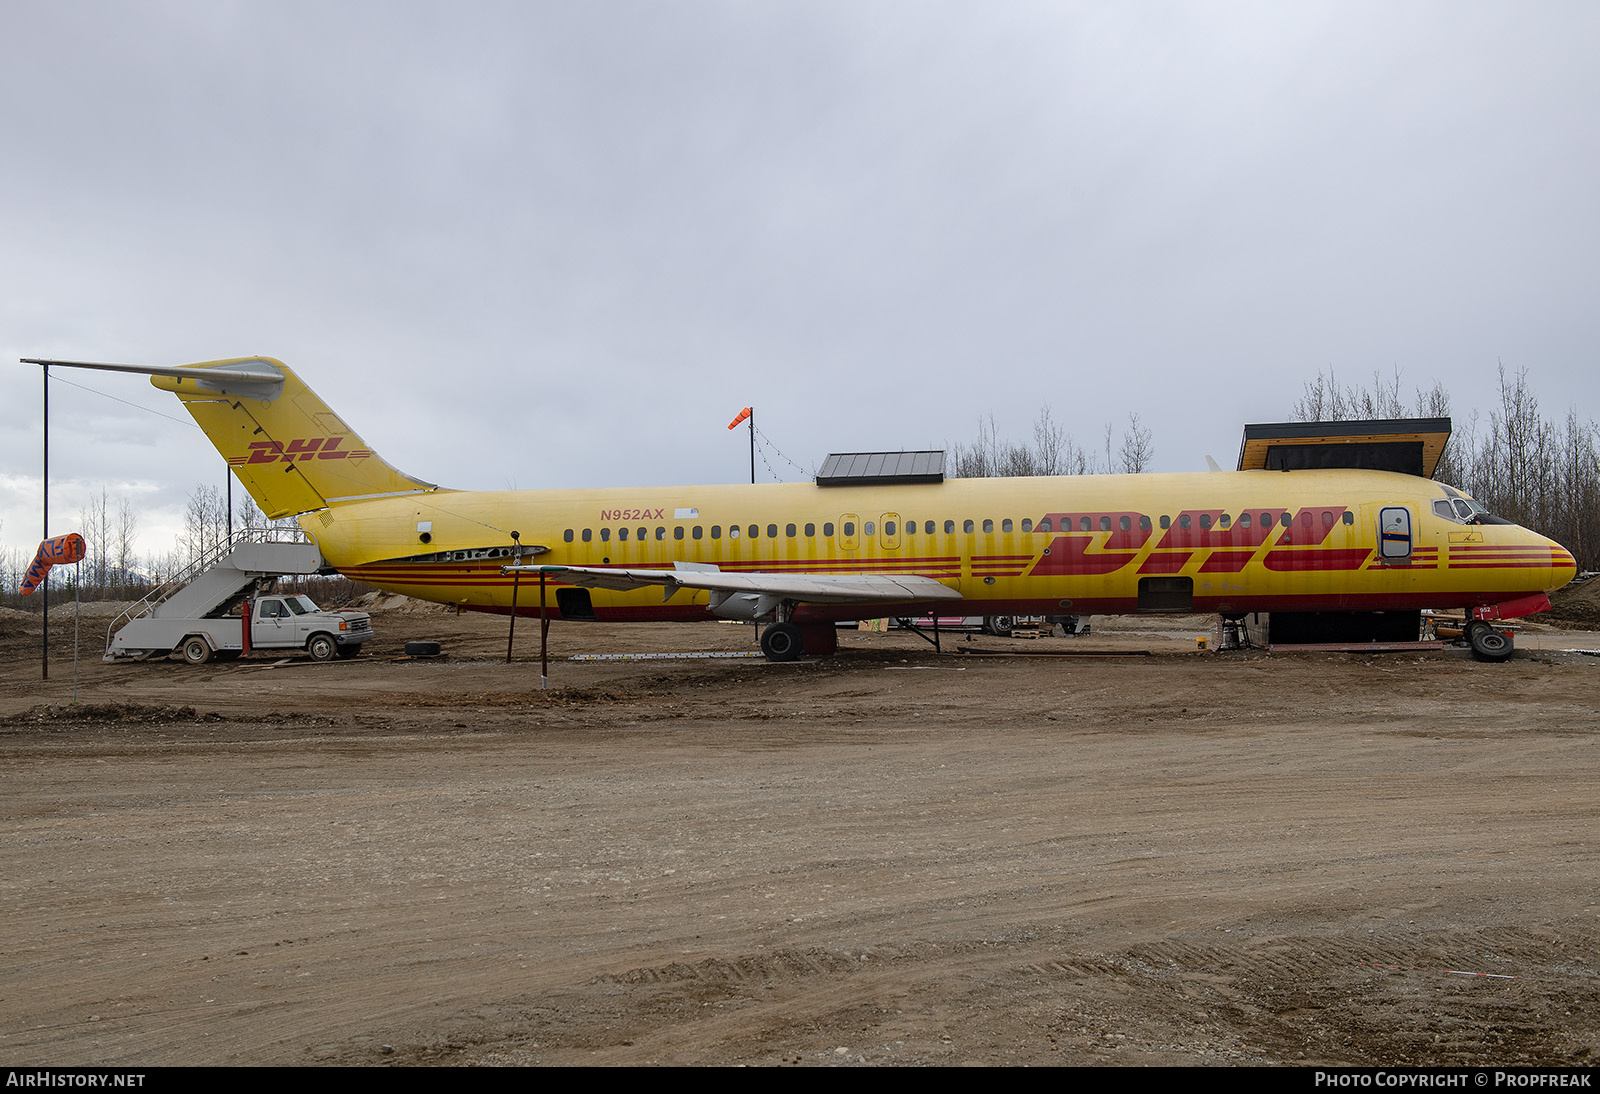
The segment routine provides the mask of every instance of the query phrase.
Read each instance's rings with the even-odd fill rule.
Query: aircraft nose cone
[[[1551,550],[1551,584],[1548,591],[1553,591],[1566,585],[1576,576],[1577,568],[1575,559],[1564,547],[1554,541],[1546,540]]]

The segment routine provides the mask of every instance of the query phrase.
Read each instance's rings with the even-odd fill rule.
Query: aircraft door
[[[857,551],[859,544],[859,517],[855,514],[843,514],[839,520],[838,546],[842,551]]]
[[[1411,557],[1413,540],[1411,515],[1408,508],[1399,506],[1381,508],[1379,520],[1379,538],[1380,558],[1386,561],[1406,561]]]
[[[902,522],[899,514],[895,513],[881,513],[879,541],[882,548],[886,550],[897,550],[900,545],[900,538]]]

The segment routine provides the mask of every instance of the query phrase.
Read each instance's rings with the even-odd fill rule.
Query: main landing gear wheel
[[[316,635],[308,642],[307,649],[313,661],[324,662],[332,660],[337,654],[337,644],[332,638],[326,635]]]
[[[792,623],[775,623],[765,628],[762,632],[760,641],[763,654],[770,660],[776,662],[788,662],[798,660],[804,653],[802,634],[799,627]]]
[[[985,627],[991,635],[998,637],[1009,637],[1013,634],[1014,624],[1013,617],[1007,616],[986,617]]]
[[[1466,629],[1465,635],[1475,658],[1488,662],[1504,662],[1514,654],[1514,644],[1511,635],[1497,630],[1484,621],[1475,619]]]
[[[196,636],[186,640],[181,647],[182,656],[186,663],[193,665],[201,665],[211,661],[213,652],[209,644],[204,638]]]

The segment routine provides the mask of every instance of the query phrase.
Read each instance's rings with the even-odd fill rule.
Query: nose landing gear
[[[1472,620],[1466,626],[1464,634],[1475,658],[1489,663],[1507,661],[1514,653],[1514,643],[1510,634],[1497,630],[1484,620]]]

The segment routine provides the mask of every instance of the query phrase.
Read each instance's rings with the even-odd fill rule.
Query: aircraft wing
[[[962,599],[962,594],[932,578],[899,574],[818,574],[753,572],[725,573],[714,567],[679,563],[672,570],[548,565],[507,566],[502,573],[547,574],[573,585],[628,591],[654,585],[663,587],[668,600],[681,588],[706,590],[722,594],[753,594],[766,598],[814,603],[838,603],[895,602]]]

